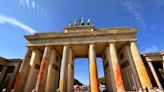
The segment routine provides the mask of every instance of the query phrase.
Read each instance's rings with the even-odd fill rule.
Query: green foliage
[[[99,83],[103,85],[105,85],[105,78],[104,77],[100,77],[99,79]],[[79,80],[75,79],[74,80],[74,85],[78,85],[82,86],[83,85]]]
[[[100,77],[99,79],[99,83],[103,85],[105,85],[105,78],[104,77]]]
[[[79,80],[75,79],[74,80],[74,85],[77,85],[82,86],[83,85]]]

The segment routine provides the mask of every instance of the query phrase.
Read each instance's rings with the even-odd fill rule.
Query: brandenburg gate
[[[75,26],[67,26],[64,28],[64,32],[54,32],[36,33],[32,35],[26,35],[25,37],[28,42],[27,46],[28,50],[25,56],[23,63],[22,63],[16,78],[16,81],[14,85],[14,90],[17,92],[31,92],[34,90],[37,92],[53,92],[60,88],[60,92],[72,92],[74,84],[74,58],[88,58],[89,62],[90,88],[91,92],[99,92],[99,84],[97,70],[96,57],[101,57],[103,61],[104,69],[104,74],[106,87],[108,91],[117,92],[121,92],[128,91],[134,89],[138,90],[139,88],[146,89],[144,88],[151,89],[152,85],[150,79],[146,70],[138,49],[136,45],[136,40],[135,35],[137,32],[136,28],[121,27],[111,28],[96,28],[92,25],[77,25]]]

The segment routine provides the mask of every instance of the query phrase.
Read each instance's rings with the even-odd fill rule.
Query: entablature
[[[137,29],[133,28],[130,29],[126,28],[118,28],[120,29],[112,28],[114,29],[108,28],[103,29],[99,28],[100,29],[95,29],[96,31],[92,31],[78,32],[70,32],[66,33],[62,32],[52,32],[40,33],[36,33],[33,35],[26,35],[25,38],[29,41],[28,46],[39,46],[52,45],[56,45],[73,44],[85,44],[89,43],[104,42],[110,42],[117,41],[117,42],[121,41],[125,41],[136,40],[135,35],[137,31]],[[97,30],[102,30],[100,31]]]

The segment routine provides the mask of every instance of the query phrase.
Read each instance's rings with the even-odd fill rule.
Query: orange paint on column
[[[37,87],[35,87],[37,92],[44,92],[45,90],[46,81],[48,68],[50,57],[51,59],[50,53],[51,55],[51,47],[45,47],[45,48],[42,60],[39,72],[37,81],[36,86]]]
[[[31,57],[32,53],[32,49],[28,48],[28,49],[25,56],[23,61],[22,62],[18,72],[16,76],[16,77],[13,88],[16,92],[22,92],[22,91],[24,87],[27,76],[30,69],[30,65],[29,64]]]
[[[22,75],[19,73],[18,73],[16,77],[15,82],[13,88],[13,89],[17,89],[19,87],[20,83],[20,81],[22,81],[24,79]]]
[[[134,63],[136,67],[136,69],[138,73],[139,78],[143,89],[148,88],[149,89],[153,88],[153,87],[148,74],[146,70],[145,66],[141,57],[138,49],[135,42],[131,42],[130,45],[131,52],[133,57]]]
[[[61,92],[63,91],[61,91],[63,88],[63,81],[61,79],[60,81],[59,84],[60,82],[59,88]]]
[[[66,92],[67,86],[66,87],[67,83],[67,76],[66,78],[67,74],[67,71],[66,70],[68,69],[68,65],[67,67],[68,63],[69,50],[69,46],[65,45],[63,48],[63,53],[61,62],[60,75],[60,85],[59,83],[60,92]]]
[[[116,80],[115,81],[116,85],[118,89],[124,89],[124,86],[122,78],[121,70],[119,65],[118,64],[114,64],[116,65],[113,65],[114,69],[114,73],[115,75],[114,76]]]
[[[41,84],[42,79],[43,77],[43,73],[45,68],[46,58],[44,55],[43,58],[41,65],[40,70],[38,77],[37,83],[36,86],[36,90],[39,91],[39,87]]]
[[[91,85],[90,83],[91,87],[91,92],[99,92],[99,88],[98,77],[97,72],[96,59],[95,45],[96,44],[90,44],[89,47],[89,59],[90,73],[90,81]]]
[[[110,43],[109,47],[110,53],[111,63],[113,70],[114,78],[116,86],[117,92],[124,92],[125,90],[122,77],[121,71],[118,58],[117,55],[117,50],[116,52],[115,44],[114,43]]]
[[[98,78],[97,71],[96,63],[93,61],[91,61],[90,64],[90,73],[91,79],[90,77],[91,81],[91,92],[99,92]]]

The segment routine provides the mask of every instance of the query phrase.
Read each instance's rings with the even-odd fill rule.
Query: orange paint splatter
[[[40,69],[37,82],[36,88],[38,91],[41,84],[42,78],[43,80],[43,75],[45,67],[46,61],[47,61],[46,56],[43,56],[43,57]]]
[[[64,81],[60,80],[59,84],[60,82],[60,84],[59,88],[61,92],[62,92],[63,84],[62,82]]]
[[[96,62],[93,61],[93,63],[91,60],[90,65],[90,72],[91,86],[91,92],[99,92],[99,87],[98,80],[97,69]]]
[[[13,88],[13,89],[17,89],[18,86],[19,88],[19,86],[21,82],[21,80],[22,82],[24,77],[19,73],[17,73],[17,74]]]
[[[115,77],[114,75],[115,79],[115,80],[117,88],[122,89],[124,89],[124,86],[122,78],[121,70],[119,65],[117,64],[113,67],[115,68],[114,71]]]

